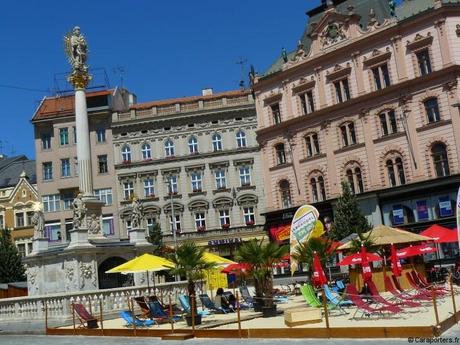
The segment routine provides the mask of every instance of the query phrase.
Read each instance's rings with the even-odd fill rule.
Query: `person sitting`
[[[224,292],[222,288],[218,288],[214,299],[214,303],[217,308],[229,309],[230,304],[227,299],[223,296]]]

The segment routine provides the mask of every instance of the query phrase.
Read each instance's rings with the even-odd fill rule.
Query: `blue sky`
[[[8,1],[2,4],[0,16],[0,44],[2,48],[0,58],[0,99],[1,103],[0,152],[8,155],[24,153],[31,158],[35,156],[33,144],[33,130],[30,120],[39,102],[44,96],[54,94],[55,75],[67,72],[69,68],[63,50],[63,36],[75,25],[79,25],[87,39],[90,51],[89,60],[90,67],[105,69],[111,86],[119,85],[121,78],[113,71],[118,67],[123,66],[124,86],[136,94],[140,102],[158,99],[195,95],[200,93],[202,88],[211,87],[216,91],[236,89],[241,78],[240,66],[236,62],[242,57],[247,60],[245,77],[250,64],[254,64],[257,71],[263,71],[279,56],[282,46],[289,50],[294,48],[303,31],[307,18],[305,12],[319,4],[321,0],[291,0],[287,1],[267,0],[192,0],[171,0],[167,1],[139,0],[86,0],[72,1],[31,0],[27,1]],[[65,88],[60,76],[60,89]],[[11,88],[4,85],[24,88]]]

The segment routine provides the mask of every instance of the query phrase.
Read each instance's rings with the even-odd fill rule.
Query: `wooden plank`
[[[163,340],[187,340],[195,337],[194,336],[192,333],[169,333],[164,335],[160,338]]]

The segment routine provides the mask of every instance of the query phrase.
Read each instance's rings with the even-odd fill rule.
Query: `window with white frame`
[[[55,212],[60,210],[60,196],[59,194],[55,194],[53,195],[46,195],[42,196],[42,202],[44,210],[45,213],[50,212]]]
[[[216,188],[219,189],[224,189],[227,187],[226,180],[226,173],[225,169],[218,169],[213,173],[215,174]]]
[[[336,97],[336,101],[337,103],[341,103],[346,101],[350,99],[350,91],[349,87],[348,78],[345,78],[338,81],[334,82],[335,93]]]
[[[244,207],[243,210],[243,215],[245,224],[254,224],[255,220],[254,207],[250,206],[252,207]]]
[[[307,157],[311,157],[315,155],[317,155],[321,153],[320,148],[318,136],[316,133],[311,133],[305,136],[305,140],[307,152]]]
[[[169,216],[170,224],[171,233],[172,231],[173,233],[175,229],[177,231],[175,232],[180,232],[181,228],[181,219],[179,214],[175,214],[174,217],[174,222],[173,224],[173,220],[172,216]]]
[[[111,188],[106,188],[102,189],[95,189],[94,192],[96,197],[101,201],[105,203],[105,205],[112,205],[113,201],[113,197],[112,190]]]
[[[191,136],[188,141],[189,152],[190,154],[194,154],[198,153],[198,140],[195,136]]]
[[[282,205],[283,208],[290,208],[292,205],[292,201],[289,181],[285,180],[281,180],[279,183]]]
[[[154,197],[155,195],[154,181],[153,178],[149,177],[145,179],[144,180],[144,196],[147,197]]]
[[[43,174],[43,179],[44,181],[48,181],[53,179],[53,171],[52,162],[45,162],[42,164]]]
[[[424,105],[427,117],[428,123],[432,123],[440,121],[440,113],[437,98],[430,98],[424,102]]]
[[[106,142],[106,132],[104,128],[100,128],[96,130],[97,140],[98,143],[102,143]]]
[[[132,196],[134,193],[134,183],[131,181],[126,181],[128,182],[123,182],[123,195],[125,200],[129,200]]]
[[[251,178],[250,167],[248,166],[242,166],[239,168],[240,186],[250,186],[251,184]]]
[[[23,212],[19,212],[15,214],[15,227],[24,227],[25,225],[24,213]]]
[[[142,159],[144,160],[148,160],[152,158],[151,148],[150,144],[146,143],[144,143],[141,148]]]
[[[229,226],[230,224],[230,211],[227,209],[223,210],[219,210],[219,217],[220,225],[223,226]]]
[[[125,226],[127,231],[131,230],[132,228],[132,223],[130,219],[126,219],[128,220],[125,220]]]
[[[195,226],[196,230],[204,230],[206,227],[205,213],[203,212],[198,212],[194,214],[195,222]]]
[[[192,192],[201,192],[202,190],[202,172],[200,171],[195,171],[190,174],[191,182]]]
[[[97,156],[98,162],[98,170],[99,174],[104,174],[108,173],[108,160],[107,155],[99,155]]]
[[[218,151],[222,151],[223,147],[222,146],[222,138],[220,134],[216,133],[212,135],[212,142],[213,150],[214,152]]]
[[[64,210],[68,210],[72,209],[72,203],[74,199],[74,194],[72,193],[64,193],[62,194],[63,206]]]
[[[123,163],[130,163],[131,161],[132,156],[131,155],[131,149],[129,145],[124,145],[122,148],[121,152],[122,154],[122,159]]]
[[[113,216],[109,215],[111,216],[103,216],[102,219],[102,225],[103,235],[107,236],[111,236],[114,235],[114,221]]]
[[[388,67],[386,63],[380,65],[373,68],[372,69],[372,74],[373,74],[375,90],[380,90],[387,87],[391,85],[390,77]]]
[[[299,97],[303,116],[304,115],[309,114],[315,111],[314,103],[313,92],[314,91],[310,90],[304,93],[300,94],[299,93]]]
[[[27,220],[26,225],[29,226],[33,226],[32,221],[34,215],[34,211],[30,211],[26,212],[26,218]]]
[[[66,158],[67,159],[61,159],[61,177],[70,177],[71,175],[71,170],[70,159]]]
[[[175,154],[175,148],[174,143],[171,139],[167,139],[164,144],[165,154],[166,157],[173,157]]]
[[[48,133],[44,133],[41,135],[42,149],[43,150],[47,150],[51,149],[51,135]]]
[[[149,235],[153,230],[154,229],[156,222],[157,224],[156,218],[151,216],[147,216],[149,217],[146,217],[147,228]]]
[[[69,143],[69,137],[68,128],[66,127],[64,128],[60,128],[59,130],[60,140],[60,144],[61,146],[68,145]]]
[[[394,110],[389,110],[383,112],[379,114],[380,124],[381,128],[382,136],[393,134],[398,132],[397,123],[395,112]]]
[[[432,72],[431,60],[429,55],[429,51],[428,48],[416,52],[418,53],[414,54],[416,55],[420,75],[423,76],[428,74]]]
[[[167,183],[168,193],[171,194],[177,194],[178,192],[178,176],[174,174],[168,177]]]
[[[237,147],[239,148],[243,148],[247,146],[246,137],[246,135],[244,131],[240,130],[241,131],[238,131],[236,135]]]
[[[355,123],[351,122],[350,123],[344,124],[340,126],[341,137],[342,141],[342,146],[344,147],[355,144],[357,143],[355,129],[354,124]]]

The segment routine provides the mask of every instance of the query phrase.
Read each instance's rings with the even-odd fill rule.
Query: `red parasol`
[[[341,260],[339,263],[340,266],[344,266],[356,264],[361,264],[362,262],[362,258],[361,253],[357,253],[348,256]],[[367,253],[367,261],[369,262],[378,261],[382,261],[381,257],[375,254],[371,253]]]
[[[361,254],[362,260],[361,264],[362,268],[363,281],[365,282],[372,279],[372,272],[369,263],[365,246],[362,245],[361,248]]]
[[[440,243],[457,242],[458,240],[458,234],[456,230],[457,229],[452,230],[448,228],[435,224],[426,229],[419,234],[421,235],[432,238],[436,243]]]
[[[323,269],[319,258],[316,252],[314,252],[313,257],[313,266],[314,270],[313,275],[313,284],[316,286],[322,286],[327,283],[327,279]]]
[[[395,244],[391,244],[391,268],[393,273],[396,277],[401,276],[401,273],[402,269],[400,261],[397,255],[396,249],[394,245]]]
[[[405,258],[413,256],[424,255],[424,254],[433,253],[437,251],[437,249],[428,245],[429,244],[420,244],[422,245],[412,246],[406,247],[397,251],[397,257],[400,258]]]
[[[233,263],[228,265],[220,272],[227,274],[238,274],[242,272],[242,271],[246,271],[250,269],[251,267],[251,265],[247,263]]]

